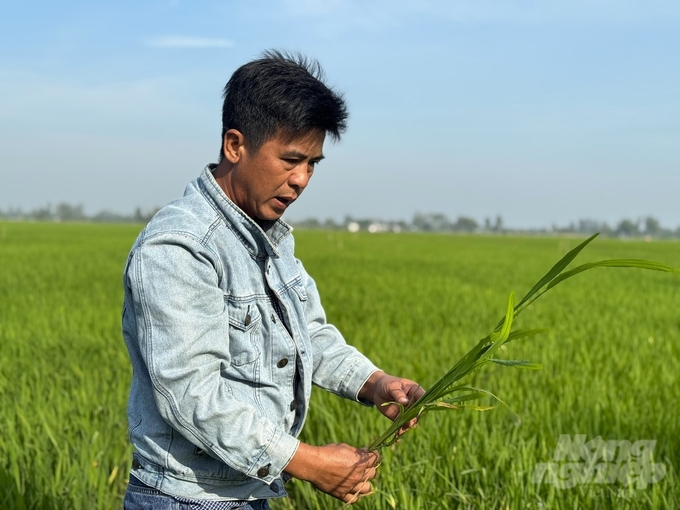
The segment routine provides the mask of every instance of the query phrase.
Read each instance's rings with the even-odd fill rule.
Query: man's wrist
[[[295,478],[306,481],[312,481],[314,469],[317,463],[315,462],[317,458],[315,446],[300,442],[298,447],[295,453],[283,471],[289,475]]]
[[[382,371],[378,370],[370,375],[360,390],[358,394],[359,400],[367,401],[375,404],[374,399],[376,383],[386,374]]]

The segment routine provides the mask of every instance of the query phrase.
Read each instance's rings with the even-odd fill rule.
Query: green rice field
[[[506,410],[432,412],[396,446],[384,452],[374,493],[353,506],[359,509],[487,508],[492,509],[571,509],[680,508],[680,276],[637,269],[602,269],[583,274],[554,289],[517,318],[517,328],[550,328],[547,333],[508,345],[504,356],[542,363],[542,371],[523,371],[492,365],[474,375],[470,383],[491,391],[505,401],[522,422]],[[58,224],[0,222],[0,509],[121,509],[131,457],[125,410],[131,371],[120,329],[123,264],[141,225]],[[502,318],[510,291],[523,295],[558,259],[581,240],[568,238],[535,238],[296,231],[297,254],[317,282],[330,320],[338,326],[348,340],[387,372],[415,379],[428,388]],[[553,462],[562,435],[623,442],[656,441],[644,462],[657,467],[658,480],[641,486],[617,479],[561,486],[548,476],[536,484],[536,468]],[[378,412],[316,390],[302,440],[316,445],[340,441],[363,447],[386,429],[387,422]],[[607,258],[644,258],[680,267],[680,243],[597,239],[577,258],[576,263]],[[273,502],[273,509],[336,509],[342,504],[295,480],[287,486],[290,498]],[[619,468],[634,457],[610,459],[608,467]],[[558,461],[579,466],[586,462],[576,456]]]

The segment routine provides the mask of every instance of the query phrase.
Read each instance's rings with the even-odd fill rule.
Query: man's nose
[[[301,164],[293,170],[289,176],[288,183],[291,187],[296,189],[300,192],[306,187],[313,172],[313,166],[305,164]]]

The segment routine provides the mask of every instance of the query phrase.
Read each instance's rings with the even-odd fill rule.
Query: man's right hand
[[[301,442],[297,451],[285,469],[286,473],[296,478],[308,481],[318,489],[348,504],[355,503],[361,495],[366,495],[372,491],[370,482],[376,475],[376,469],[379,459],[378,453],[360,449],[345,444],[334,444],[316,447]]]

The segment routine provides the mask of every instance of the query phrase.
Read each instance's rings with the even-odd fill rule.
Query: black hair
[[[233,74],[224,88],[224,100],[222,112],[222,143],[220,153],[220,161],[223,156],[224,134],[230,129],[236,129],[243,134],[247,145],[255,151],[280,131],[291,137],[304,135],[314,130],[321,130],[337,141],[346,128],[348,114],[345,102],[341,95],[324,84],[324,74],[319,62],[298,53],[288,53],[276,50],[268,50],[259,58],[241,66]]]

